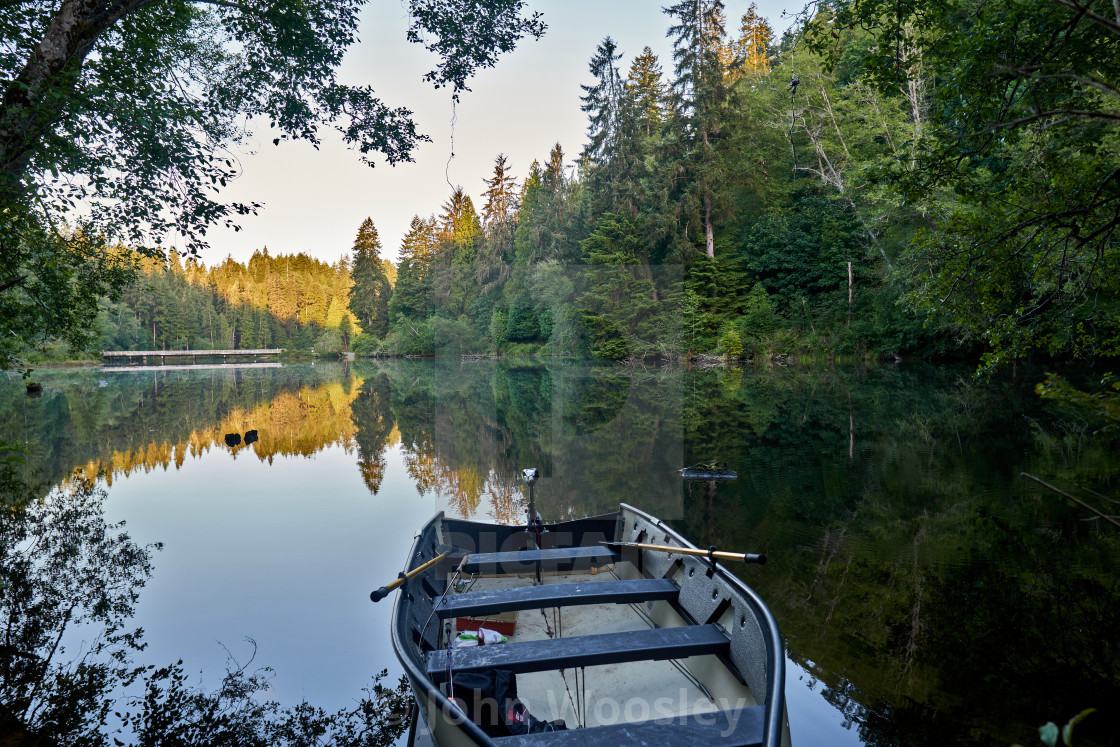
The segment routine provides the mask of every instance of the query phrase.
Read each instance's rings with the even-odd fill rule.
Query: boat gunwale
[[[785,672],[784,647],[777,622],[769,608],[754,590],[720,563],[714,562],[716,572],[732,587],[739,592],[751,607],[765,634],[767,677],[768,691],[765,698],[765,714],[763,740],[764,747],[777,747],[781,745],[782,727],[785,716],[784,694]],[[620,517],[626,509],[644,519],[680,543],[683,548],[701,549],[656,517],[627,503],[620,503]]]

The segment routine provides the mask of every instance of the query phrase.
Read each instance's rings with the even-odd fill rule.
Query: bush
[[[509,310],[508,325],[508,340],[515,342],[524,342],[536,340],[540,338],[541,331],[538,316],[532,308],[525,306],[514,306]]]
[[[741,320],[740,332],[746,337],[761,338],[773,331],[776,325],[776,317],[769,296],[761,283],[756,283],[745,299],[745,312]]]
[[[317,355],[324,355],[339,354],[343,352],[343,345],[342,336],[338,329],[326,329],[316,339],[314,348]]]
[[[377,353],[381,345],[381,341],[371,334],[360,333],[351,338],[351,350],[356,356],[363,357],[371,357]]]
[[[739,334],[732,325],[725,325],[719,332],[717,352],[722,353],[724,357],[730,360],[742,358],[744,349],[742,339]]]
[[[434,345],[431,326],[428,321],[413,321],[408,319],[402,314],[398,318],[389,337],[385,341],[383,347],[393,354],[403,356],[415,355],[420,356],[434,355]]]
[[[508,314],[505,308],[497,308],[493,310],[489,327],[490,336],[493,348],[496,352],[504,348],[508,340]]]

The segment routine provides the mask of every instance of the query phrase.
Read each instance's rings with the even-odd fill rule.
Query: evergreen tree
[[[609,160],[618,148],[620,136],[620,110],[622,103],[622,82],[616,63],[622,56],[612,38],[608,35],[600,43],[589,64],[589,70],[597,82],[593,85],[580,85],[583,92],[581,110],[589,114],[588,143],[584,148],[583,155],[594,165],[601,164]]]
[[[543,241],[542,230],[544,207],[542,203],[543,175],[539,162],[534,160],[530,166],[529,172],[522,186],[517,225],[515,232],[515,247],[517,262],[525,267],[543,259]]]
[[[644,134],[648,138],[657,135],[664,120],[666,101],[666,93],[662,77],[662,71],[658,58],[648,46],[632,62],[626,84],[627,95],[633,102],[637,120]]]
[[[685,185],[678,198],[682,212],[690,218],[695,214],[703,227],[705,252],[710,258],[715,256],[714,228],[722,167],[715,147],[724,123],[723,114],[732,91],[724,75],[724,6],[722,0],[683,0],[663,10],[677,21],[667,32],[674,40],[675,79],[673,85],[675,135],[680,144],[677,163],[671,165],[675,183]]]
[[[382,268],[379,254],[381,246],[377,231],[371,219],[367,217],[361,224],[352,249],[354,256],[351,275],[352,286],[349,290],[349,309],[354,315],[363,331],[378,338],[383,338],[389,331],[389,306],[392,294],[392,288]],[[328,316],[327,325],[336,328],[341,324],[341,314],[336,321]]]
[[[482,286],[483,294],[493,290],[508,279],[513,256],[516,221],[517,201],[515,180],[509,170],[505,154],[499,154],[495,159],[493,176],[485,181],[487,189],[484,194],[486,201],[482,214],[484,235],[480,248],[480,259],[476,272],[476,278]]]
[[[741,18],[740,36],[732,45],[733,61],[729,71],[732,81],[743,75],[756,80],[770,71],[771,49],[773,42],[773,29],[765,18],[759,15],[756,4],[752,2],[747,11]]]
[[[399,252],[396,284],[389,305],[390,316],[394,325],[400,315],[412,320],[423,320],[429,316],[432,309],[431,288],[436,238],[435,219],[423,220],[414,215],[407,234],[403,237]]]

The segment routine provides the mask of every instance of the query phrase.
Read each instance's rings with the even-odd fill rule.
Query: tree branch
[[[1084,17],[1114,32],[1120,33],[1120,0],[1114,0],[1114,7],[1116,8],[1117,20],[1114,22],[1095,13],[1075,0],[1051,0],[1054,2],[1076,12],[1078,16]]]
[[[21,275],[2,284],[0,284],[0,292],[5,291],[12,287],[16,286],[20,284],[27,279],[27,275]]]

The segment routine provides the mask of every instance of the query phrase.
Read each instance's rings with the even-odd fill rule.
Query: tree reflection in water
[[[0,465],[0,621],[5,633],[0,645],[0,742],[6,745],[43,744],[102,745],[123,736],[136,744],[217,745],[392,745],[404,731],[408,700],[404,681],[391,688],[382,684],[386,671],[377,676],[356,707],[329,713],[306,702],[286,708],[260,697],[268,688],[268,669],[249,672],[246,666],[231,667],[218,690],[211,693],[188,685],[181,662],[158,668],[137,662],[144,647],[142,630],[129,627],[141,590],[152,572],[152,554],[159,545],[140,546],[118,525],[104,519],[105,490],[80,477],[41,498],[19,480],[10,449],[5,449]]]

